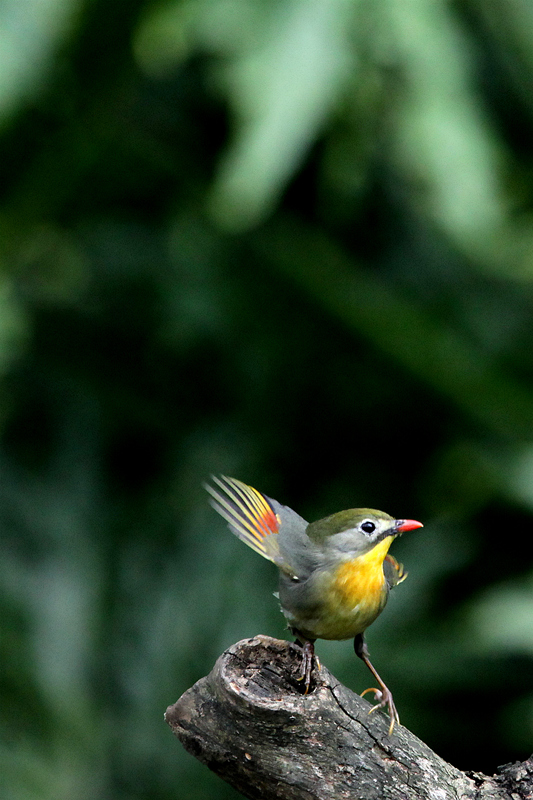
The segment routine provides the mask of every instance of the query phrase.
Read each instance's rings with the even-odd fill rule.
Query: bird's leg
[[[292,627],[292,632],[297,638],[297,643],[302,646],[302,661],[299,675],[297,679],[300,681],[305,681],[305,693],[306,695],[309,691],[311,680],[311,674],[313,666],[314,656],[314,639],[312,640],[306,638],[296,629]]]
[[[393,700],[392,694],[381,678],[369,659],[369,652],[363,634],[358,634],[354,640],[354,647],[356,655],[361,658],[373,675],[381,688],[368,688],[360,694],[363,696],[369,692],[374,692],[375,697],[379,702],[368,712],[371,713],[377,709],[387,707],[390,716],[389,735],[391,735],[396,723],[400,724],[399,716]]]

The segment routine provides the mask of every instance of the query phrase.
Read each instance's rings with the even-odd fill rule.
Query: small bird
[[[403,581],[407,574],[388,551],[393,540],[404,532],[422,527],[422,523],[409,519],[395,519],[382,511],[366,508],[344,510],[309,524],[294,511],[238,480],[224,476],[212,476],[213,485],[205,484],[213,507],[227,521],[232,532],[255,551],[275,564],[279,570],[279,601],[289,627],[303,648],[303,654],[299,680],[304,681],[305,693],[309,692],[314,656],[314,643],[316,639],[342,640],[354,637],[354,650],[372,673],[380,688],[368,688],[362,694],[373,692],[377,703],[370,711],[387,707],[390,719],[389,736],[400,719],[391,693],[370,661],[364,633],[385,607],[390,589]]]

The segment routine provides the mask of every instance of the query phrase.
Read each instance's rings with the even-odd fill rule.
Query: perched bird
[[[294,511],[238,480],[224,476],[212,477],[212,484],[204,485],[211,496],[211,504],[228,523],[231,531],[259,554],[276,564],[279,570],[279,597],[281,608],[290,628],[304,649],[299,680],[305,681],[305,692],[309,691],[316,638],[340,640],[354,637],[354,650],[372,673],[380,688],[370,688],[361,693],[373,692],[377,703],[371,710],[387,707],[390,718],[389,736],[399,718],[391,693],[371,663],[364,637],[365,630],[379,615],[387,602],[389,590],[406,578],[403,568],[388,552],[391,542],[403,532],[422,527],[422,523],[408,519],[396,519],[381,511],[365,508],[359,508],[342,511],[310,524]]]

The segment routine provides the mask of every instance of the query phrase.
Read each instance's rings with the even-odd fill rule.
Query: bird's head
[[[396,519],[382,511],[366,508],[357,508],[339,512],[310,524],[307,529],[308,536],[314,543],[323,549],[325,553],[336,559],[351,559],[369,552],[378,544],[388,539],[390,544],[394,538],[407,531],[422,527],[422,523],[409,519]]]

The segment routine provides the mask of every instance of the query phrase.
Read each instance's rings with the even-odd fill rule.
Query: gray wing
[[[388,585],[389,589],[394,587],[405,580],[407,573],[404,569],[403,565],[398,563],[396,559],[389,554],[387,554],[383,563],[383,568],[386,581]]]
[[[319,562],[319,549],[309,538],[306,532],[308,524],[303,518],[290,508],[271,498],[267,498],[280,522],[278,540],[279,550],[283,560],[291,565],[292,569],[299,580],[305,581],[316,568]]]
[[[306,535],[307,522],[291,509],[264,495],[252,487],[236,479],[225,476],[212,476],[210,484],[204,484],[211,497],[211,504],[228,523],[230,530],[239,538],[263,557],[274,562],[282,572],[289,576],[291,580],[304,580],[313,568],[315,563],[312,554],[314,547]]]

